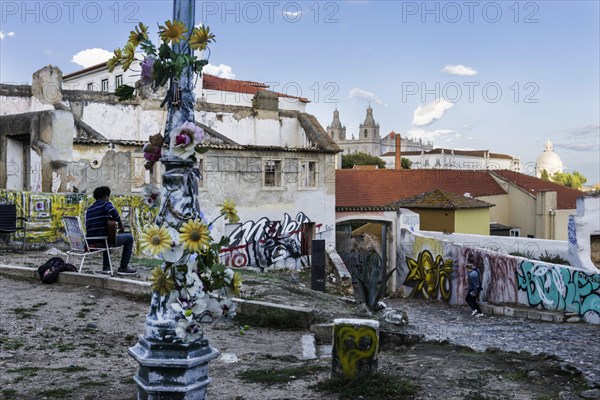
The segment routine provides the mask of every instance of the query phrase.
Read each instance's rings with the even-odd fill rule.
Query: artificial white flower
[[[203,337],[203,333],[200,324],[194,321],[189,321],[186,319],[180,319],[177,324],[175,330],[176,334],[183,342],[188,343],[193,342]]]

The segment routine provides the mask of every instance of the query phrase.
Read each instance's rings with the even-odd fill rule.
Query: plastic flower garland
[[[229,245],[229,238],[222,236],[219,242],[215,242],[210,235],[210,228],[218,218],[223,217],[231,222],[238,220],[234,201],[227,200],[223,203],[220,215],[207,225],[203,220],[192,219],[181,223],[177,231],[165,226],[149,225],[143,230],[140,242],[142,250],[147,254],[159,257],[165,261],[164,269],[160,267],[155,268],[150,279],[153,290],[159,293],[169,309],[175,313],[176,327],[176,335],[182,342],[192,342],[202,337],[201,323],[210,323],[220,317],[231,317],[235,315],[236,305],[231,298],[239,295],[242,284],[241,275],[226,267],[220,260],[219,254],[222,247]],[[184,250],[188,252],[189,256],[184,256]]]
[[[159,26],[159,33],[162,43],[158,48],[149,40],[148,27],[141,22],[130,34],[128,41],[124,47],[114,50],[114,55],[107,63],[109,72],[113,72],[116,65],[122,65],[124,71],[128,70],[135,61],[140,61],[142,84],[151,84],[154,89],[164,86],[171,77],[176,81],[180,78],[182,73],[189,66],[194,74],[199,74],[208,61],[187,52],[188,49],[206,51],[208,44],[215,42],[215,35],[210,32],[210,28],[206,26],[194,27],[190,34],[183,21],[176,21],[167,20],[164,25]],[[135,96],[136,87],[128,85],[121,85],[114,91],[120,101],[129,100]],[[139,47],[145,55],[143,60],[136,60],[136,52]],[[170,44],[176,44],[180,46],[180,51],[171,50]]]

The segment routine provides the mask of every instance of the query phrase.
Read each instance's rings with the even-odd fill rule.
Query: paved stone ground
[[[480,351],[490,348],[497,348],[504,351],[525,351],[535,354],[543,353],[558,356],[581,371],[591,384],[600,384],[600,363],[597,358],[600,353],[600,326],[583,323],[553,323],[506,317],[488,316],[473,319],[467,306],[452,306],[437,302],[409,299],[390,299],[385,301],[388,307],[406,311],[409,316],[411,328],[416,333],[421,333],[429,340],[446,340],[454,344],[465,345]]]

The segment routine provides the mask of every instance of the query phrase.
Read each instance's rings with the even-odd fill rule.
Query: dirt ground
[[[137,372],[137,363],[127,354],[127,349],[135,344],[142,330],[148,306],[146,301],[96,289],[58,284],[43,285],[35,281],[16,280],[0,276],[0,399],[81,399],[128,400],[135,399],[137,389],[132,377]],[[481,353],[449,344],[420,342],[411,346],[397,346],[379,353],[379,369],[418,385],[417,395],[405,398],[424,399],[505,399],[566,400],[583,398],[590,391],[577,371],[552,357],[490,351]],[[331,359],[326,353],[315,359],[303,359],[302,338],[309,331],[287,330],[251,326],[241,334],[237,322],[227,321],[206,328],[206,334],[211,344],[221,351],[221,357],[209,364],[209,373],[213,381],[209,387],[209,398],[214,400],[315,399],[339,399],[338,393],[325,394],[308,387],[328,378]],[[255,275],[246,276],[244,294],[247,298],[278,301],[319,308],[321,319],[352,315],[354,308],[350,301],[337,295],[315,294],[302,288],[303,275],[285,275],[262,277]],[[309,373],[290,373],[283,382],[272,384],[249,382],[238,376],[243,371],[253,371],[259,375],[291,368]]]

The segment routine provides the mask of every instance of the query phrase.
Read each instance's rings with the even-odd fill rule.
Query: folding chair
[[[81,263],[78,270],[81,273],[85,258],[87,256],[99,253],[107,252],[110,270],[110,276],[114,275],[110,253],[111,248],[108,244],[108,236],[86,237],[83,230],[81,222],[79,217],[64,216],[63,221],[68,239],[70,244],[70,249],[67,253],[67,258],[66,262],[68,262],[71,255],[82,257]],[[90,239],[92,241],[97,241],[100,243],[89,244]]]
[[[23,231],[23,238],[21,244],[21,253],[24,253],[26,240],[27,222],[27,218],[23,217],[17,217],[17,212],[15,204],[2,204],[0,207],[0,234],[4,234],[8,237],[7,246],[10,241],[10,235],[18,231]],[[19,220],[21,221],[20,226],[17,226],[17,222]]]

